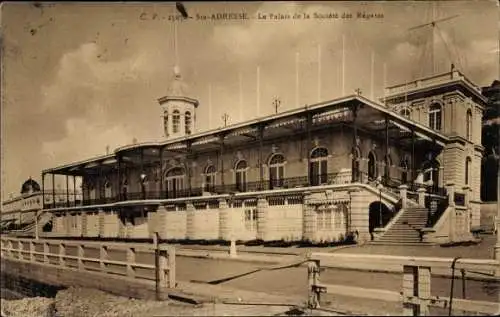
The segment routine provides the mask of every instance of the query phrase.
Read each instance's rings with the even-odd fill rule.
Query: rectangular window
[[[249,209],[245,209],[245,226],[246,230],[256,230],[257,228],[257,209],[255,208],[247,208]]]

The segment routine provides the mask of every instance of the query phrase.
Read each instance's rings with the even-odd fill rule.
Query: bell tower
[[[174,74],[167,92],[166,96],[159,98],[158,101],[162,109],[164,136],[168,139],[178,138],[190,135],[196,131],[196,109],[199,104],[198,100],[188,97],[188,87],[182,79],[180,69],[176,66],[174,69]]]

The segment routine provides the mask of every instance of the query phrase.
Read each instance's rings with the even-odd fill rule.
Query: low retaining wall
[[[1,267],[2,283],[6,283],[6,288],[29,296],[30,292],[41,292],[40,296],[45,292],[46,295],[50,295],[60,289],[75,286],[98,289],[115,295],[135,298],[152,300],[156,298],[155,284],[136,280],[119,276],[114,277],[109,274],[105,274],[94,272],[75,272],[74,270],[37,263],[31,263],[23,262],[1,258]],[[169,289],[161,288],[159,294],[160,299],[167,299]]]

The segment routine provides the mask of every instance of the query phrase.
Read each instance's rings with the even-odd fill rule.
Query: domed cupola
[[[188,85],[183,80],[179,68],[175,66],[174,71],[174,76],[167,90],[167,95],[159,99],[158,100],[163,112],[163,117],[164,133],[166,138],[177,138],[192,134],[195,130],[196,116],[196,109],[199,104],[198,100],[188,97],[189,93]]]
[[[28,194],[41,191],[40,185],[30,177],[30,178],[23,183],[21,190],[21,194]]]

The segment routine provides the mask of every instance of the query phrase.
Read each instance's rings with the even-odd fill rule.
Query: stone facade
[[[93,205],[103,205],[97,217],[100,237],[147,238],[157,231],[163,239],[287,240],[338,241],[353,233],[361,241],[369,239],[369,210],[371,202],[380,201],[391,210],[399,200],[398,185],[409,184],[408,192],[416,196],[416,184],[422,181],[440,189],[450,182],[454,184],[454,192],[467,196],[466,211],[460,211],[460,221],[453,223],[466,229],[480,224],[480,164],[482,156],[481,137],[481,120],[485,98],[461,73],[454,70],[449,73],[386,89],[385,107],[358,96],[342,99],[329,105],[319,104],[294,112],[192,136],[196,100],[178,96],[161,98],[160,103],[169,116],[172,109],[193,112],[192,131],[181,126],[178,135],[163,144],[135,144],[119,149],[115,153],[94,162],[75,163],[73,169],[93,168],[93,172],[83,175],[84,212],[97,212]],[[59,222],[54,231],[69,234],[83,232],[78,225],[71,230],[63,229],[64,222]],[[176,94],[186,92],[176,76],[174,83]],[[49,171],[70,173],[68,166]],[[146,201],[155,201],[154,205],[145,210]],[[170,126],[165,124],[167,135],[171,137]],[[67,211],[57,210],[66,217],[71,217]],[[111,168],[101,168],[109,159]],[[89,229],[90,215],[84,227]],[[95,234],[86,229],[86,235]]]

